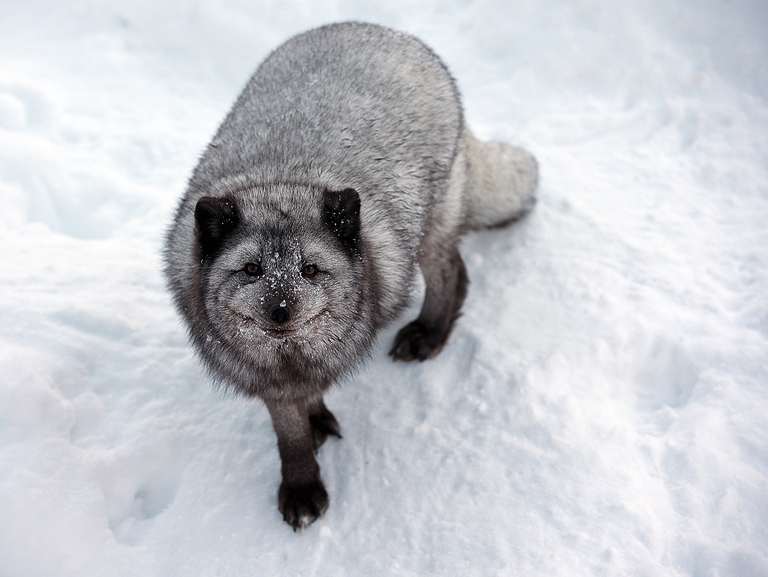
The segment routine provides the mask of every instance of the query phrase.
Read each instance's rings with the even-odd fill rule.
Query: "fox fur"
[[[539,171],[534,157],[523,149],[497,142],[480,142],[465,124],[456,84],[439,58],[417,38],[380,26],[358,23],[327,25],[296,36],[277,48],[257,69],[204,152],[191,177],[168,234],[165,252],[165,273],[178,310],[188,326],[192,343],[214,378],[237,391],[263,400],[270,412],[278,440],[283,478],[278,495],[279,510],[294,529],[305,527],[326,511],[329,501],[313,454],[329,435],[340,436],[339,424],[321,400],[324,392],[367,357],[379,331],[396,319],[407,305],[417,267],[425,275],[426,293],[420,316],[399,331],[390,353],[396,361],[426,360],[441,351],[460,312],[468,281],[458,248],[460,235],[469,230],[502,226],[519,218],[533,207]]]

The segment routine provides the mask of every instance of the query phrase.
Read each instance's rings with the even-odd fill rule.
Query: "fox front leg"
[[[309,407],[306,399],[266,403],[272,419],[273,426],[277,436],[281,464],[282,480],[278,494],[278,505],[285,521],[295,529],[304,529],[327,511],[329,504],[329,498],[320,475],[320,469],[314,457],[314,435],[310,422]]]

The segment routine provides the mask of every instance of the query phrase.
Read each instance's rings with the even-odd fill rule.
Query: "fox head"
[[[270,363],[276,349],[286,353],[296,352],[309,357],[332,354],[332,346],[353,330],[361,307],[363,269],[360,233],[360,197],[353,188],[337,191],[321,190],[298,185],[280,184],[245,190],[222,197],[201,197],[195,207],[196,242],[201,265],[201,286],[205,311],[216,336],[262,366]]]

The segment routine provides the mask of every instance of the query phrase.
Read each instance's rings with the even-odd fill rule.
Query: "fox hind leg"
[[[421,361],[432,358],[438,354],[446,343],[461,309],[467,291],[468,279],[466,269],[456,246],[442,251],[438,258],[430,257],[424,259],[421,266],[426,282],[426,295],[419,317],[401,329],[395,339],[390,354],[395,360],[409,361],[416,360]]]

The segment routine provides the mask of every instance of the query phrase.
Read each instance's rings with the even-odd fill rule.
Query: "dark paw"
[[[298,529],[303,530],[326,512],[329,505],[329,496],[320,480],[307,485],[289,486],[282,482],[279,490],[278,499],[279,508],[286,522],[293,527],[294,531]]]
[[[314,448],[316,452],[323,444],[329,435],[334,436],[341,440],[340,427],[335,417],[327,408],[323,407],[323,409],[320,413],[310,415],[309,418],[313,436]]]
[[[397,335],[389,354],[396,360],[407,361],[418,360],[422,361],[437,356],[448,338],[446,332],[428,328],[417,320],[403,327]]]

